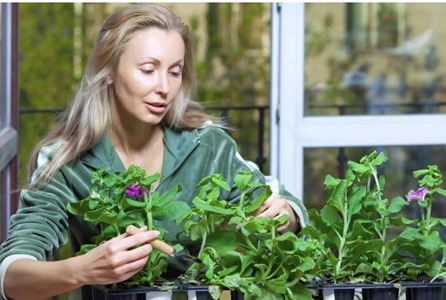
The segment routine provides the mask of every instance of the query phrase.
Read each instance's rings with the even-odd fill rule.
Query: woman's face
[[[154,125],[159,124],[168,111],[173,100],[180,90],[182,81],[182,69],[184,65],[185,47],[180,34],[175,31],[167,31],[156,28],[148,28],[134,33],[120,58],[117,70],[112,78],[115,96],[112,106],[114,113],[120,117],[123,124],[129,121],[134,125],[138,122]]]

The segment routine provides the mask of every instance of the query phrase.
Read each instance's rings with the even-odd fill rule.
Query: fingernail
[[[155,229],[154,233],[157,238],[160,234],[160,232],[156,230]]]

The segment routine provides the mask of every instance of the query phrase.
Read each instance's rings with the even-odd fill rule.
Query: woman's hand
[[[289,217],[288,221],[284,223],[277,227],[277,231],[280,233],[287,231],[297,232],[298,227],[296,214],[287,201],[283,199],[277,194],[273,194],[255,211],[254,211],[253,215],[258,216],[262,216],[270,218],[276,218],[285,214],[287,214]]]
[[[58,261],[41,261],[29,259],[18,259],[11,263],[6,271],[3,283],[4,292],[9,299],[44,299],[71,291],[85,285],[114,283],[126,280],[143,268],[153,248],[149,242],[159,237],[159,231],[148,231],[144,227],[141,232],[133,235],[123,234],[104,243],[85,254]]]
[[[144,267],[152,250],[152,247],[149,242],[159,237],[159,231],[148,231],[144,228],[141,232],[132,235],[125,233],[102,244],[94,249],[83,255],[78,257],[83,266],[80,270],[84,276],[85,284],[109,284],[123,281],[134,275]]]

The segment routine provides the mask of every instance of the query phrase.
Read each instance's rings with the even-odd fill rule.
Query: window
[[[373,149],[391,155],[389,160],[399,163],[398,167],[388,167],[392,177],[397,178],[388,188],[401,194],[405,193],[415,168],[425,168],[429,164],[438,164],[446,176],[446,166],[442,165],[446,136],[443,132],[446,125],[444,66],[446,47],[446,28],[443,16],[446,7],[445,3],[398,3],[394,4],[362,3],[284,3],[272,5],[272,101],[271,106],[272,120],[277,120],[272,126],[271,173],[275,176],[310,207],[319,206],[317,202],[326,200],[322,186],[325,175],[338,176],[347,160],[356,160]]]

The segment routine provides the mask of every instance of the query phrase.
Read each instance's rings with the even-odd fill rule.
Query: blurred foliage
[[[19,8],[19,79],[20,109],[27,108],[59,108],[65,106],[72,94],[74,81],[73,75],[73,26],[74,22],[73,5],[69,3],[51,4],[43,5],[39,3],[20,3]],[[21,115],[19,127],[20,131],[19,150],[20,184],[24,183],[29,153],[34,145],[47,133],[54,119],[45,114]]]
[[[207,20],[207,34],[208,40],[205,60],[197,62],[196,69],[198,80],[198,99],[211,106],[269,105],[270,87],[270,81],[269,77],[270,67],[269,43],[265,46],[264,38],[269,36],[270,17],[269,4],[261,3],[209,3],[208,7]],[[257,111],[238,110],[230,113],[227,120],[231,129],[228,133],[237,140],[240,152],[247,159],[257,162],[257,148],[259,115]],[[266,111],[264,138],[263,144],[267,149],[269,142],[269,111]],[[268,173],[268,165],[264,165],[263,171]]]

